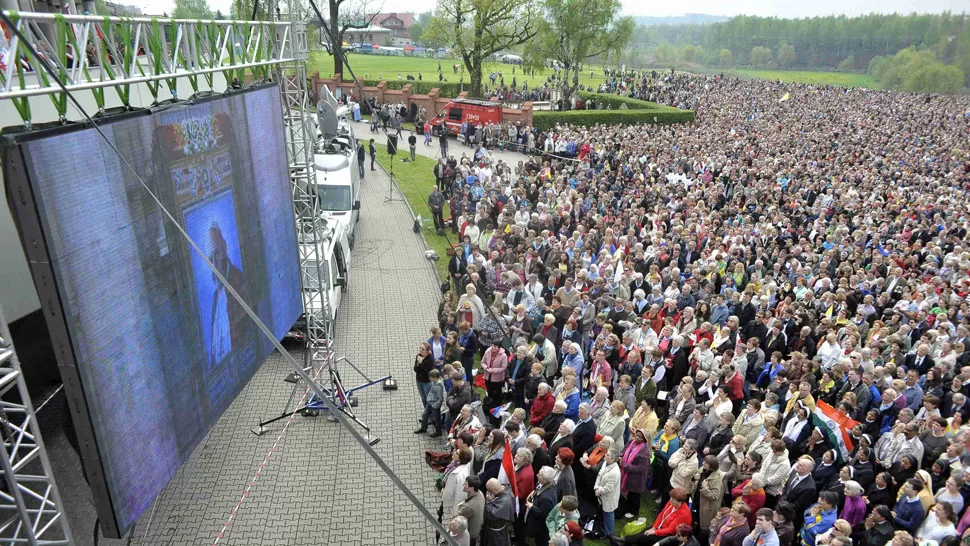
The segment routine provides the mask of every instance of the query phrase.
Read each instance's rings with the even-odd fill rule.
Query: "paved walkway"
[[[361,219],[351,266],[350,285],[338,311],[337,353],[350,359],[371,378],[392,373],[400,385],[399,391],[385,392],[378,385],[360,392],[357,414],[381,440],[375,449],[434,514],[438,504],[433,472],[424,464],[423,450],[443,447],[443,441],[413,434],[419,414],[419,399],[411,368],[418,343],[427,338],[430,325],[435,324],[438,292],[432,264],[425,259],[422,237],[412,232],[409,211],[403,202],[384,203],[388,181],[383,171],[369,172],[363,185]],[[427,545],[433,542],[434,531],[343,427],[322,417],[297,417],[259,478],[221,544],[236,545]],[[281,423],[259,438],[249,431],[258,421],[280,413],[293,386],[282,381],[289,369],[278,352],[269,359],[154,503],[154,518],[148,510],[137,523],[132,545],[189,545],[212,544],[256,469],[277,438]],[[94,516],[77,462],[62,439],[52,432],[48,440],[62,492],[72,491],[68,507],[77,545],[91,544]],[[347,385],[356,385],[360,378],[347,367],[340,370]],[[101,545],[122,545],[124,541],[102,540]]]
[[[386,146],[386,137],[383,132],[374,133],[370,132],[370,123],[363,122],[352,122],[356,138],[361,139],[367,139],[374,138],[376,143],[382,146]],[[417,154],[436,160],[440,157],[440,149],[437,138],[433,137],[431,146],[424,146],[424,134],[417,134],[418,141],[416,149]],[[525,161],[529,156],[517,152],[503,151],[493,148],[491,152],[496,158],[514,166],[520,161]],[[472,155],[472,148],[463,145],[454,138],[449,138],[448,154],[460,158],[463,152],[470,156]],[[410,131],[402,130],[403,141],[399,142],[400,153],[408,153],[407,137],[410,135]]]

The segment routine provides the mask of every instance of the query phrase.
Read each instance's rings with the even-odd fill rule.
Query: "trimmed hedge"
[[[695,121],[695,112],[690,110],[682,110],[666,107],[670,109],[654,110],[643,109],[635,110],[631,109],[623,110],[577,110],[560,112],[556,111],[533,111],[533,125],[540,130],[547,130],[554,127],[558,123],[566,123],[577,126],[651,124],[689,123]]]
[[[621,105],[625,104],[629,110],[650,110],[673,111],[679,111],[676,108],[647,101],[640,100],[613,94],[583,92],[579,92],[580,98],[585,102],[591,100],[599,104],[609,105],[611,109],[619,109]]]

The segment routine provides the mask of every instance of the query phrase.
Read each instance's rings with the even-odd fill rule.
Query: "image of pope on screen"
[[[215,371],[224,360],[245,343],[244,331],[247,318],[243,309],[201,257],[192,252],[192,265],[204,341],[207,353],[207,365],[210,373]],[[190,236],[203,250],[211,263],[239,294],[245,298],[245,283],[244,270],[238,236],[232,191],[226,190],[199,203],[185,211],[186,229]]]
[[[235,326],[239,320],[243,319],[244,312],[214,272],[212,276],[215,284],[211,300],[210,341],[208,345],[209,351],[209,364],[213,366],[231,353],[233,345],[234,332],[239,330]],[[241,286],[243,282],[243,277],[241,269],[233,264],[229,256],[227,242],[218,223],[212,221],[208,232],[209,240],[212,250],[210,261],[221,275],[233,286]]]

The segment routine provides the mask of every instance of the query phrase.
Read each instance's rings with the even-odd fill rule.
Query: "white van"
[[[354,157],[356,150],[353,133],[344,133],[317,147],[321,153],[314,154],[314,161],[317,195],[319,196],[321,209],[328,213],[347,229],[351,248],[354,248],[356,225],[359,220],[359,214],[361,203],[361,182],[359,170]]]
[[[312,254],[312,243],[301,242],[299,248],[302,267],[303,290],[315,292],[319,289],[328,299],[330,311],[329,316],[324,312],[324,303],[321,297],[311,300],[304,311],[304,316],[295,324],[288,337],[301,339],[305,328],[306,314],[312,314],[316,319],[315,324],[327,324],[333,336],[334,326],[342,295],[349,287],[349,275],[352,256],[347,228],[344,224],[335,220],[327,221],[327,231],[323,241],[318,242],[318,258],[322,267],[318,268],[316,262],[308,261]],[[318,276],[318,272],[323,276],[322,281]]]

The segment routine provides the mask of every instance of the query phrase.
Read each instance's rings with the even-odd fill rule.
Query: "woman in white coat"
[[[618,506],[621,492],[621,475],[619,467],[616,461],[617,457],[616,452],[611,449],[604,455],[604,462],[597,476],[594,486],[594,492],[599,500],[603,514],[604,536],[611,537],[614,532],[615,517],[614,513]]]
[[[464,490],[465,479],[471,474],[473,455],[471,449],[467,448],[455,449],[453,461],[445,471],[442,480],[442,496],[441,521],[447,522],[458,515],[458,505],[466,499],[467,494]]]

